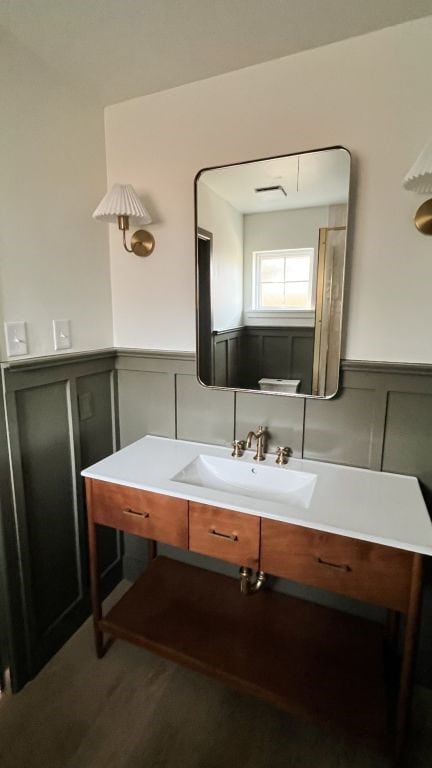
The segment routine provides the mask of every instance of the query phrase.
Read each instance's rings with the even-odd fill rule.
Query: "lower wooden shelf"
[[[235,579],[159,556],[152,561],[148,569],[99,624],[104,633],[142,646],[166,658],[218,679],[240,691],[262,698],[290,712],[383,746],[387,743],[389,708],[383,661],[384,631],[380,625],[342,612],[269,591],[246,597],[240,594],[239,582]]]

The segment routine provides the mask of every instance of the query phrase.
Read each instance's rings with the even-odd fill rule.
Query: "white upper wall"
[[[206,184],[202,183],[199,186],[198,225],[212,234],[212,308],[213,330],[226,330],[242,325],[243,309],[243,215],[209,188]]]
[[[109,181],[129,182],[148,195],[157,214],[157,224],[150,226],[156,238],[156,249],[148,260],[123,254],[115,228],[111,227],[111,254],[115,343],[120,346],[193,350],[195,346],[194,325],[194,246],[193,177],[203,167],[341,144],[353,151],[353,188],[344,356],[353,359],[432,362],[431,240],[415,231],[411,216],[422,199],[401,189],[401,179],[430,135],[432,124],[432,101],[425,97],[427,74],[432,68],[432,17],[414,22],[106,108],[107,161]]]
[[[0,103],[2,130],[0,149],[0,302],[3,321],[26,320],[30,356],[53,354],[52,319],[70,319],[73,351],[112,346],[112,316],[107,227],[92,220],[91,213],[106,190],[103,112],[84,94],[79,94],[32,54],[4,35],[1,46],[0,67],[3,76]],[[3,326],[0,330],[2,357],[5,358]]]

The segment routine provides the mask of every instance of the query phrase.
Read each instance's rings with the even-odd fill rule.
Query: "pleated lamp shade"
[[[142,204],[135,191],[132,185],[114,184],[111,189],[103,198],[95,210],[92,215],[94,219],[108,223],[117,223],[118,216],[128,216],[131,223],[138,223],[143,225],[151,223],[151,218],[148,212]]]
[[[403,185],[405,189],[421,194],[428,194],[432,192],[432,140],[424,148],[403,180]]]

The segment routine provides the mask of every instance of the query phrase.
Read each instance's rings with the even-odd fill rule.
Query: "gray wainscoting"
[[[200,387],[195,376],[194,354],[119,349],[15,362],[2,367],[4,398],[0,406],[0,475],[1,515],[0,536],[0,657],[12,667],[15,690],[22,686],[63,643],[89,613],[87,553],[84,496],[79,470],[111,453],[119,442],[124,446],[148,433],[226,445],[262,422],[271,433],[270,451],[277,445],[289,445],[297,456],[418,475],[427,501],[432,503],[432,366],[343,362],[339,395],[329,402],[213,390]],[[104,590],[108,592],[122,575],[122,540],[113,530],[99,530]],[[432,604],[429,572],[425,594],[418,672],[418,679],[432,686]],[[274,588],[345,609],[381,618],[380,612],[336,596],[277,579]],[[124,542],[124,573],[133,579],[145,566],[147,549],[144,541],[127,535]],[[161,546],[167,554],[235,575],[238,569],[221,562]]]
[[[312,389],[312,376],[314,341],[314,328],[308,327],[242,326],[231,330],[213,332],[213,360],[214,382],[217,386],[240,387],[246,389],[258,389],[258,383],[261,378],[274,378],[297,379],[301,381],[299,392],[310,393]]]
[[[340,390],[337,397],[329,401],[206,390],[196,382],[194,354],[119,350],[116,364],[119,378],[119,415],[122,446],[148,433],[227,445],[234,437],[242,438],[250,428],[264,422],[271,434],[270,451],[277,445],[289,445],[296,456],[419,476],[427,503],[432,504],[432,366],[345,361],[342,365]],[[432,685],[432,619],[431,576],[427,573],[418,670],[418,678],[425,684]],[[349,610],[379,617],[380,613],[365,606],[327,594],[278,580],[276,588]],[[133,579],[145,566],[146,550],[143,542],[128,536],[125,542],[125,574]],[[206,566],[235,574],[236,569],[205,558]],[[164,551],[197,563],[204,560],[188,553],[175,552],[164,547]]]
[[[19,555],[18,544],[15,534],[15,526],[8,452],[7,445],[7,427],[4,408],[4,399],[0,396],[0,675],[2,684],[5,679],[5,670],[9,667],[16,689],[20,688],[26,681],[26,665],[21,664],[21,660],[26,658],[27,652],[26,638],[23,631],[24,621],[24,616],[21,603],[21,587],[19,567]]]
[[[6,494],[2,530],[7,538],[7,551],[15,559],[15,568],[10,567],[7,572],[15,581],[9,591],[16,631],[11,632],[15,649],[24,644],[18,679],[13,680],[15,688],[34,675],[89,614],[89,601],[85,505],[80,470],[115,450],[117,425],[116,410],[115,351],[86,353],[19,362],[2,366],[8,454],[12,494]],[[113,530],[100,530],[101,566],[104,589],[109,592],[122,576],[122,555],[120,537]]]

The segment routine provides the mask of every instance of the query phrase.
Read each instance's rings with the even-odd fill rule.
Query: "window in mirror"
[[[314,248],[304,248],[302,249],[290,249],[266,252],[254,252],[254,271],[255,309],[259,311],[268,309],[284,311],[295,310],[314,310],[313,296]]]

